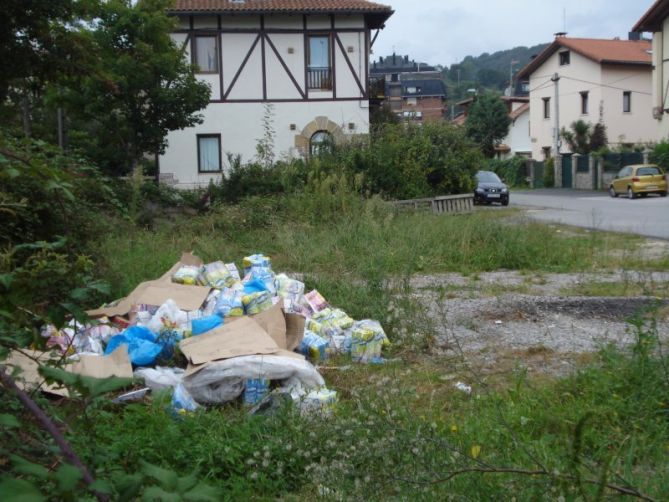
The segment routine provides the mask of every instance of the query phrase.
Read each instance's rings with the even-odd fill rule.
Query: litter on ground
[[[381,350],[390,343],[380,323],[373,320],[355,320],[342,310],[330,305],[318,291],[305,292],[305,284],[285,274],[274,274],[269,257],[259,253],[243,258],[243,278],[234,263],[219,261],[206,264],[192,253],[184,253],[179,262],[158,279],[141,283],[125,298],[88,312],[92,321],[82,324],[72,320],[63,329],[47,326],[41,331],[50,352],[33,351],[28,357],[25,351],[12,353],[6,363],[22,370],[17,382],[25,387],[41,386],[42,391],[68,396],[67,389],[45,384],[38,372],[39,363],[53,358],[65,359],[67,371],[94,377],[133,377],[144,382],[141,386],[116,398],[119,403],[143,398],[148,391],[167,391],[172,393],[172,409],[177,413],[189,412],[201,407],[220,405],[236,401],[252,407],[252,413],[265,413],[287,400],[294,402],[303,413],[315,412],[331,413],[337,401],[336,391],[328,389],[315,364],[324,363],[332,353],[350,354],[353,363],[382,363]]]

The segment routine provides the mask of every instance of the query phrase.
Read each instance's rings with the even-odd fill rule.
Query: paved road
[[[528,191],[513,191],[511,195],[511,205],[528,209],[527,215],[538,220],[603,230],[633,233],[656,238],[669,239],[669,197],[650,196],[631,200],[620,197],[613,199],[603,192],[582,191],[563,189],[541,189]]]

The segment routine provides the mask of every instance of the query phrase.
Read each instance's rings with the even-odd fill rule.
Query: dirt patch
[[[494,272],[471,278],[451,274],[415,277],[412,281],[415,296],[428,310],[428,314],[435,324],[437,333],[436,352],[444,356],[463,356],[483,373],[493,373],[521,367],[533,372],[562,375],[570,372],[600,349],[610,344],[621,347],[635,343],[636,335],[628,320],[651,309],[669,310],[669,301],[652,297],[604,297],[558,296],[556,292],[588,280],[615,281],[622,277],[642,280],[669,281],[669,274],[661,273],[638,273],[628,272],[604,276],[600,274],[549,274],[541,277],[527,276],[514,272]],[[533,294],[519,294],[509,291],[492,296],[485,293],[490,283],[509,287],[526,283]],[[667,338],[669,326],[665,316],[660,316],[658,332],[663,339]],[[462,287],[462,294],[458,295],[457,287]],[[444,295],[444,288],[448,288],[449,295]]]

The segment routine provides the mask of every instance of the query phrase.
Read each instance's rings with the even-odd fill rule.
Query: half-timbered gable
[[[161,176],[182,186],[202,185],[221,176],[226,167],[226,154],[241,155],[244,161],[252,160],[256,152],[256,144],[262,136],[267,105],[271,104],[271,117],[276,155],[306,156],[325,138],[340,143],[355,135],[363,135],[369,132],[369,54],[375,36],[392,13],[391,7],[362,0],[177,0],[170,13],[178,18],[178,28],[173,34],[174,40],[183,46],[185,55],[197,69],[197,77],[211,86],[210,104],[203,112],[204,122],[196,127],[170,133],[168,149],[160,159]]]

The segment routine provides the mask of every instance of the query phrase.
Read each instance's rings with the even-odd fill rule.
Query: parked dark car
[[[494,172],[486,171],[478,171],[476,175],[476,180],[477,184],[474,195],[474,203],[477,204],[497,202],[505,206],[509,205],[509,191],[508,187]]]

